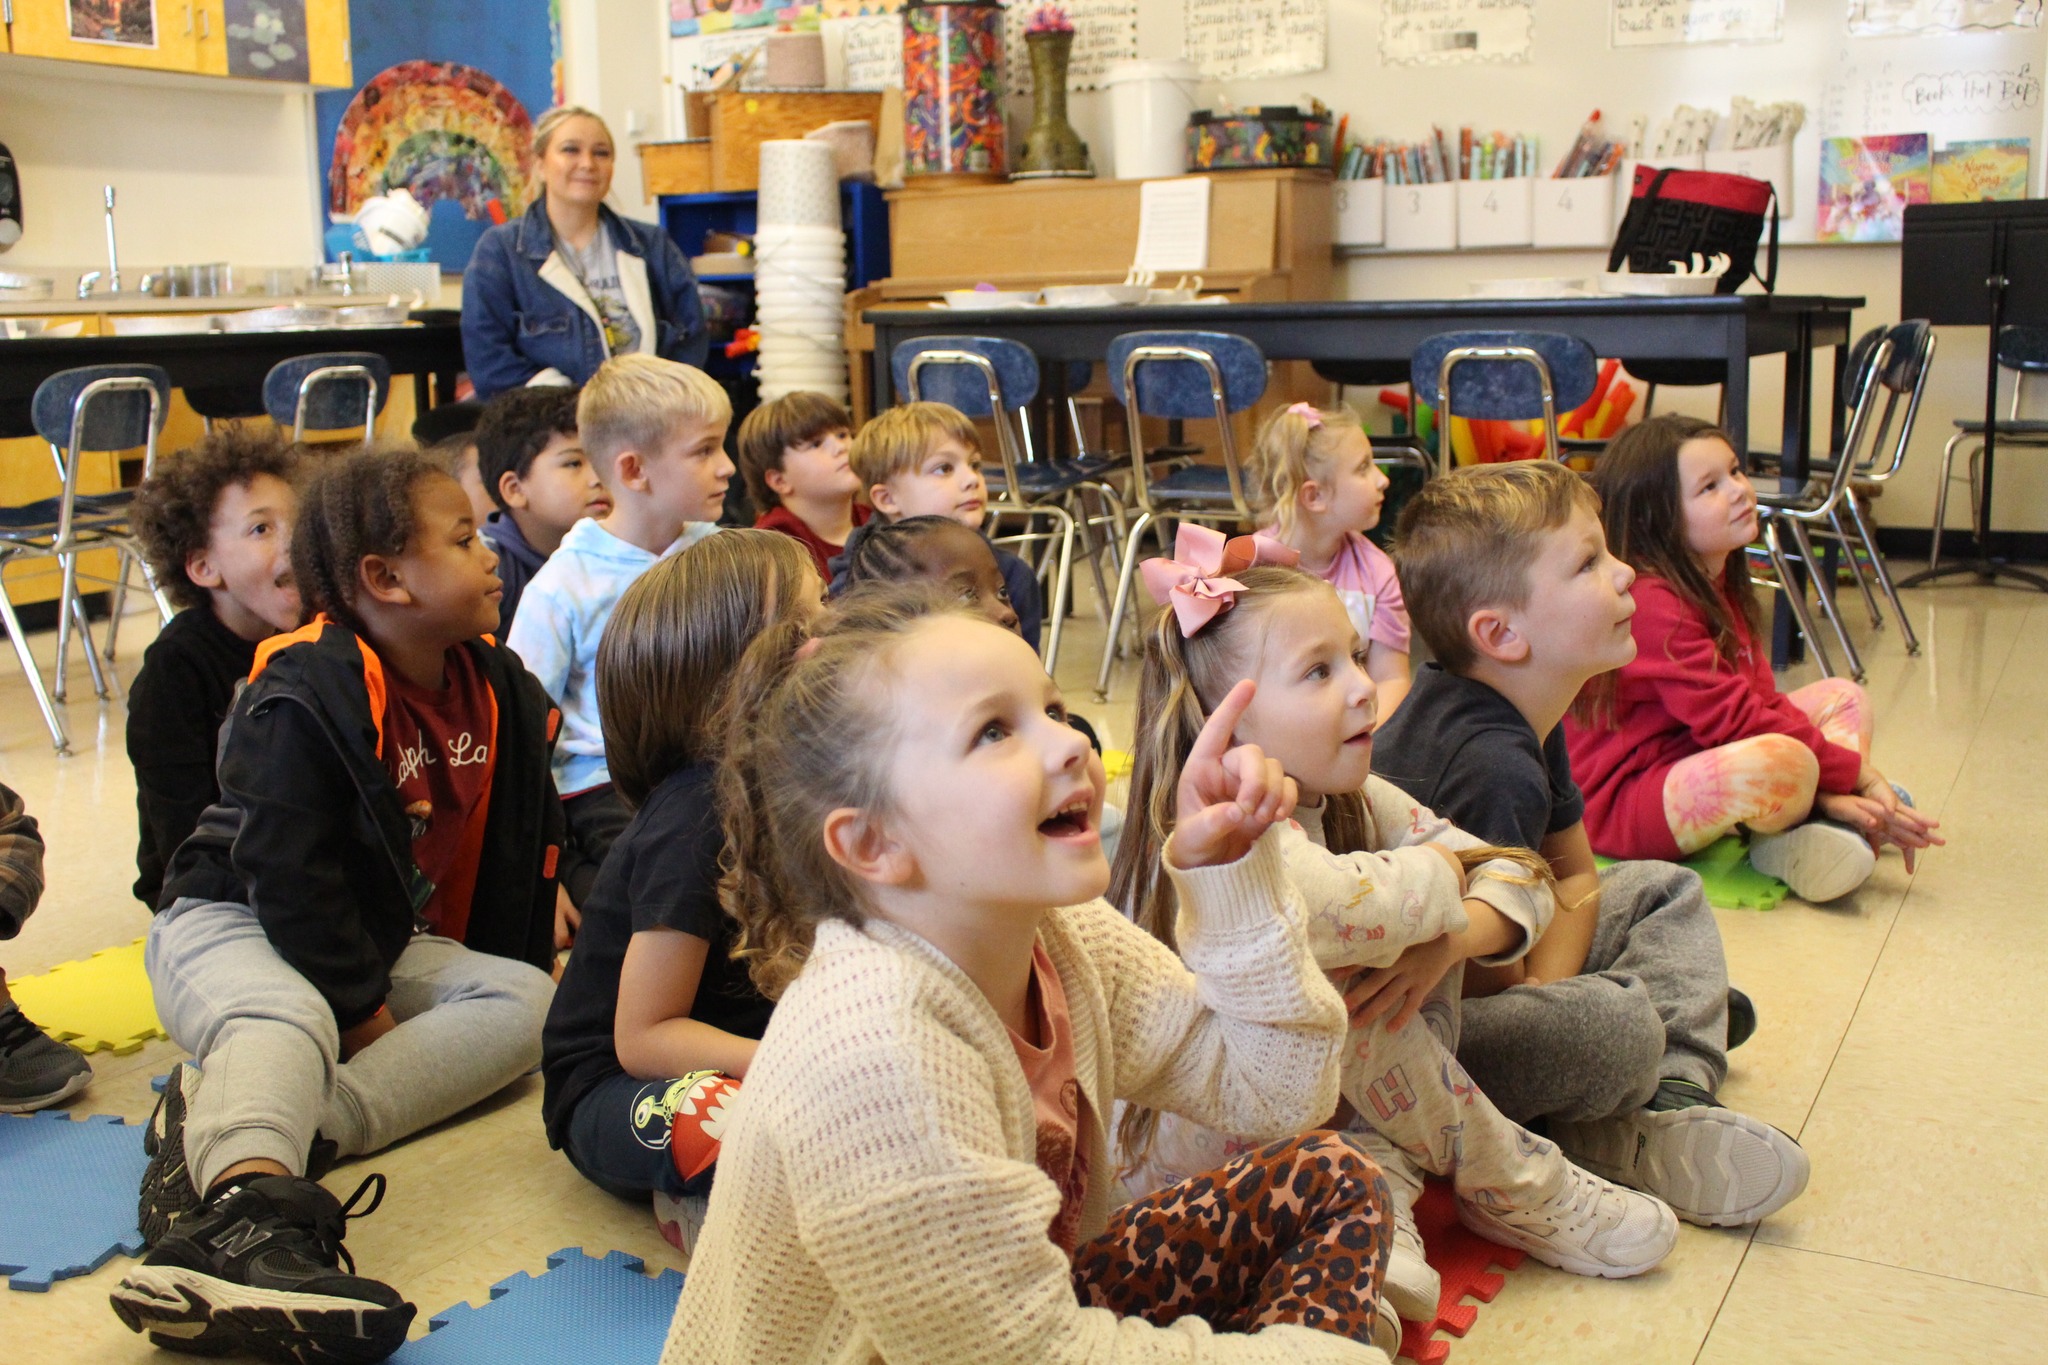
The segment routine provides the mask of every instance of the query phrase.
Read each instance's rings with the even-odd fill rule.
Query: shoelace
[[[41,1035],[41,1031],[18,1007],[10,1005],[4,1010],[0,1010],[0,1050],[11,1050],[32,1041]]]
[[[356,1272],[355,1262],[344,1244],[346,1223],[372,1214],[379,1208],[389,1186],[384,1174],[373,1172],[365,1178],[347,1200],[340,1205],[337,1213],[319,1218],[314,1230],[315,1244],[326,1258],[337,1261],[353,1276]],[[356,1204],[374,1186],[374,1194],[367,1207],[357,1210]]]

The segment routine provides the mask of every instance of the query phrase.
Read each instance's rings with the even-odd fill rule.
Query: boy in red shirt
[[[814,557],[821,579],[830,580],[829,562],[842,551],[851,533],[871,519],[873,509],[855,500],[861,483],[849,460],[853,421],[842,406],[820,393],[796,392],[760,405],[744,419],[738,434],[738,465],[759,515],[754,526],[784,533],[801,541]]]

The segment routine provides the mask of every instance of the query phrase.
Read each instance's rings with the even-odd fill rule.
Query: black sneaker
[[[11,1002],[0,1009],[0,1113],[26,1113],[57,1104],[83,1090],[92,1078],[92,1067],[78,1051],[49,1037]]]
[[[1757,1017],[1753,1003],[1745,993],[1731,986],[1727,992],[1727,1005],[1728,1017],[1726,1050],[1733,1051],[1753,1036],[1757,1026]]]
[[[202,1202],[185,1157],[184,1128],[187,1105],[184,1087],[200,1073],[187,1063],[180,1063],[172,1070],[143,1135],[144,1152],[150,1157],[142,1179],[138,1202],[138,1224],[145,1246],[156,1246],[178,1219],[199,1208]]]
[[[383,1360],[402,1345],[417,1309],[386,1284],[358,1276],[343,1242],[346,1220],[376,1211],[386,1191],[383,1175],[367,1176],[345,1206],[319,1184],[294,1176],[261,1176],[235,1186],[183,1219],[120,1282],[109,1298],[115,1312],[131,1330],[147,1333],[152,1345],[207,1356],[239,1351],[288,1365],[366,1365]],[[374,1196],[359,1214],[354,1206],[374,1185]]]

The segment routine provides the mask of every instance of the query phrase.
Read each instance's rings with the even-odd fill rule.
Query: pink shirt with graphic
[[[1321,571],[1311,569],[1333,586],[1349,615],[1361,641],[1405,654],[1411,653],[1411,626],[1393,559],[1359,532],[1347,532],[1333,561]],[[1278,527],[1261,528],[1259,534],[1279,538]]]

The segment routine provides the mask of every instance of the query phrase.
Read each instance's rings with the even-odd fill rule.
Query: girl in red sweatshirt
[[[1911,863],[1916,850],[1941,841],[1929,820],[1869,763],[1871,724],[1868,698],[1853,681],[1829,678],[1781,695],[1773,678],[1743,551],[1759,535],[1755,495],[1727,435],[1700,419],[1671,415],[1647,420],[1619,436],[1602,455],[1595,476],[1609,547],[1636,570],[1635,661],[1591,683],[1566,724],[1572,768],[1587,798],[1586,823],[1594,848],[1609,857],[1678,859],[1698,851],[1740,825],[1752,832],[1751,862],[1809,901],[1832,900],[1856,888],[1872,872],[1878,847],[1895,843]]]

